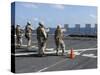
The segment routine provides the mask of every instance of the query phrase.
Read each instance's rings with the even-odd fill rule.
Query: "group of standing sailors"
[[[44,55],[45,53],[47,43],[48,35],[45,28],[43,23],[41,22],[39,22],[39,25],[36,30],[38,45],[38,54],[40,55]],[[60,26],[61,25],[57,25],[57,27],[54,34],[54,38],[56,47],[56,55],[59,55],[59,52],[57,52],[61,49],[62,50],[62,54],[60,55],[64,55],[65,48],[64,39],[64,35],[62,30]],[[27,25],[25,27],[25,36],[28,42],[27,43],[27,47],[31,47],[32,37],[32,30],[33,32],[32,26],[30,22],[27,22]],[[15,31],[16,29],[16,41],[17,47],[21,47],[22,43],[22,31],[20,25],[19,24],[17,25]]]

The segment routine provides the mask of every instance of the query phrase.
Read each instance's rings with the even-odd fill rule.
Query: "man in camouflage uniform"
[[[55,37],[54,35],[55,39],[56,49],[56,53],[58,56],[58,51],[60,48],[61,46],[62,54],[63,55],[64,55],[65,45],[63,39],[64,37],[62,29],[61,30],[60,25],[58,25],[56,30],[55,31]]]
[[[22,44],[22,33],[19,23],[16,27],[16,39],[17,47],[20,47]]]
[[[39,22],[39,27],[37,29],[37,35],[38,45],[39,55],[44,55],[44,52],[46,48],[47,35],[46,30],[45,32],[45,28],[43,24],[44,23]]]
[[[31,45],[32,34],[32,30],[33,30],[30,22],[27,22],[27,24],[25,28],[25,36],[28,41],[27,46],[28,47],[32,46]]]

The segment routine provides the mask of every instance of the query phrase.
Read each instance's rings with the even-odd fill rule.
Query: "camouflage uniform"
[[[28,21],[27,24],[25,28],[25,36],[27,39],[28,40],[27,47],[30,47],[31,45],[32,33],[32,27],[30,23]]]
[[[18,47],[20,47],[22,44],[22,32],[19,24],[18,26],[17,24],[16,29],[16,42]]]
[[[62,56],[64,54],[65,46],[63,39],[64,36],[62,31],[60,27],[61,26],[57,26],[57,29],[55,31],[55,39],[56,49],[56,53],[58,56],[58,51],[60,48],[61,46],[62,52]]]
[[[37,37],[38,43],[39,55],[43,55],[46,48],[47,35],[47,34],[44,27],[41,23],[38,24],[40,25],[37,29]]]

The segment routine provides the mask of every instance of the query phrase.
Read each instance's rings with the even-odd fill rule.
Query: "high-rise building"
[[[80,33],[80,24],[75,24],[75,34],[79,35]]]
[[[85,24],[85,28],[91,28],[91,24]]]
[[[65,28],[67,33],[69,33],[69,24],[64,24],[64,28]]]
[[[97,36],[97,24],[95,24],[94,31],[94,32]]]
[[[67,28],[65,29],[69,28],[69,24],[64,24],[64,28]]]
[[[97,29],[97,24],[95,24],[95,28]]]
[[[85,24],[85,33],[86,35],[90,35],[91,33],[91,24]]]

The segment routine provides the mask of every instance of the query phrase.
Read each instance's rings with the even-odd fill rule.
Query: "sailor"
[[[47,38],[47,34],[43,23],[41,22],[39,22],[39,27],[37,29],[37,35],[38,47],[39,53],[38,51],[39,55],[44,55],[44,54],[46,47]]]
[[[31,47],[32,37],[32,29],[33,31],[32,26],[30,22],[31,21],[27,22],[27,24],[25,28],[25,36],[28,42],[27,43],[27,47]]]
[[[58,55],[58,52],[61,47],[62,53],[61,55],[64,55],[65,46],[64,42],[63,38],[64,40],[64,35],[62,30],[60,26],[61,25],[58,25],[55,31],[55,37],[54,35],[56,47],[56,55]]]
[[[21,47],[22,43],[22,31],[19,24],[17,24],[16,29],[16,41],[17,47]]]

